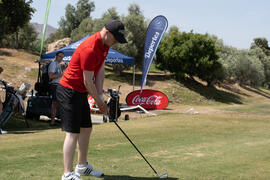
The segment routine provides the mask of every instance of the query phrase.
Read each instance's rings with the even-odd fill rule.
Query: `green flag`
[[[45,18],[44,22],[43,31],[41,42],[40,56],[41,56],[44,44],[45,37],[47,25],[49,11],[51,2],[51,0],[48,0],[47,3],[46,11]]]

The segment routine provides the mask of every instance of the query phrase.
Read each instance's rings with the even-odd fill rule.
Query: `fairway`
[[[264,179],[268,179],[270,175],[270,156],[269,152],[270,146],[270,118],[269,114],[241,114],[232,111],[222,114],[199,114],[195,115],[177,114],[166,114],[121,122],[119,124],[151,163],[158,173],[168,172],[170,179]],[[6,135],[0,136],[0,176],[7,180],[15,180],[60,179],[63,170],[62,157],[62,148],[64,137],[64,133],[59,129],[46,129],[45,124],[41,131],[37,129],[40,125],[36,125],[35,122],[31,122],[32,128],[19,131],[13,131]],[[89,162],[93,164],[96,169],[100,169],[104,171],[106,175],[103,179],[156,179],[153,172],[113,123],[106,123],[108,124],[95,125],[89,151]],[[91,179],[96,179],[89,177],[83,177],[84,180]]]

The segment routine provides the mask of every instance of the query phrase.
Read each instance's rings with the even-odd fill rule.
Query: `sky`
[[[95,10],[90,16],[94,18],[100,18],[102,14],[112,7],[115,7],[119,15],[127,15],[129,5],[135,3],[139,5],[145,17],[150,20],[159,15],[163,15],[168,19],[169,27],[174,25],[178,27],[180,31],[190,32],[192,29],[193,32],[202,34],[206,33],[216,35],[218,38],[223,40],[224,44],[235,47],[239,49],[248,49],[253,41],[254,38],[263,37],[270,41],[270,24],[269,20],[270,14],[270,0],[185,0],[93,0],[95,4]],[[50,13],[48,19],[48,24],[56,28],[61,17],[65,15],[65,8],[68,3],[76,7],[77,0],[51,0]],[[47,2],[46,0],[33,0],[32,6],[36,9],[31,21],[32,22],[43,24],[44,20]]]

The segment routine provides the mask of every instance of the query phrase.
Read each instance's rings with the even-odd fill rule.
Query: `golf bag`
[[[108,92],[110,95],[110,97],[107,103],[107,104],[109,111],[109,115],[108,113],[109,120],[110,122],[115,121],[117,121],[118,117],[120,117],[121,113],[119,102],[119,94],[120,94],[119,90],[117,91],[114,89],[110,89],[109,87]]]
[[[5,89],[5,100],[3,103],[3,107],[2,112],[0,116],[0,134],[2,134],[2,128],[9,119],[10,119],[14,112],[23,113],[24,113],[25,110],[24,105],[24,99],[26,98],[26,94],[28,91],[30,87],[30,84],[26,83],[23,83],[19,89],[16,89],[8,84],[7,83],[5,80],[1,80],[1,82],[4,86],[3,89]],[[28,126],[27,120],[26,123]]]
[[[48,70],[51,63],[47,63],[47,64],[42,65],[40,69],[40,72],[39,81],[35,83],[35,87],[34,88],[37,92],[36,94],[40,96],[50,96],[50,84],[49,84],[51,80],[49,79]]]

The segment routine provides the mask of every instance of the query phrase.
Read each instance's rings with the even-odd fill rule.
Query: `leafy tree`
[[[93,30],[93,29],[95,25],[94,21],[90,18],[85,18],[87,19],[84,19],[81,23],[78,28],[77,28],[72,31],[71,38],[73,42],[77,41],[89,34],[92,34]]]
[[[76,5],[76,7],[70,4],[67,5],[65,9],[65,17],[61,17],[61,18],[59,22],[58,21],[59,27],[55,33],[51,34],[50,35],[48,39],[46,40],[46,44],[48,44],[60,39],[62,39],[66,37],[70,37],[77,40],[81,37],[83,37],[83,35],[78,35],[78,33],[85,32],[85,30],[81,30],[79,29],[83,28],[85,29],[82,24],[81,27],[79,27],[82,22],[87,23],[85,22],[92,18],[90,16],[93,11],[94,11],[95,7],[95,6],[94,2],[90,2],[89,0],[79,0]],[[81,33],[84,34],[86,33]]]
[[[255,48],[253,48],[249,50],[249,55],[259,59],[262,64],[264,68],[264,72],[265,80],[263,83],[264,86],[269,88],[270,86],[270,56],[267,56],[261,48],[257,47]]]
[[[109,8],[105,13],[104,12],[101,18],[99,19],[95,19],[94,23],[95,23],[94,27],[93,28],[93,32],[91,33],[94,33],[100,31],[108,21],[113,20],[121,20],[119,15],[118,12],[117,12],[115,7],[111,7],[113,8]]]
[[[6,35],[2,41],[2,46],[8,48],[16,48],[25,49],[34,52],[38,49],[39,45],[37,48],[37,37],[38,35],[33,26],[29,23],[27,23],[15,33],[7,35]],[[17,35],[18,41],[16,45],[15,40]]]
[[[135,58],[136,60],[136,66],[140,68],[142,66],[142,62],[144,55],[144,45],[146,32],[147,28],[147,24],[145,20],[144,16],[138,4],[131,4],[128,9],[129,13],[127,16],[122,18],[123,23],[125,24],[126,32],[126,39],[127,37],[128,44],[123,45],[119,45],[119,51],[130,56]]]
[[[221,64],[217,61],[218,57],[216,51],[215,42],[207,34],[203,35],[193,33],[192,31],[188,33],[183,32],[179,32],[178,28],[174,27],[173,29],[170,29],[169,33],[161,43],[158,50],[157,55],[157,62],[158,68],[163,70],[167,70],[175,74],[177,78],[180,78],[187,74],[191,77],[193,76],[197,76],[208,83],[209,86],[213,84],[218,77],[218,72],[221,68]]]
[[[31,7],[32,0],[27,1],[23,0],[2,0],[2,3],[0,3],[0,43],[3,37],[3,36],[8,34],[15,33],[15,47],[19,46],[18,45],[18,29],[22,27],[27,23],[30,21],[31,17],[35,10],[35,9]]]
[[[56,29],[58,30],[54,33],[51,33],[48,38],[47,38],[45,42],[45,46],[46,46],[51,43],[60,39],[62,39],[66,37],[64,34],[64,32],[60,29]]]
[[[260,86],[265,80],[264,69],[263,65],[259,59],[254,56],[250,56],[248,53],[248,51],[242,50],[243,51],[238,51],[237,56],[237,61],[235,62],[234,73],[235,78],[238,82],[240,84],[246,84],[256,86]]]
[[[251,45],[251,49],[257,48],[257,47],[262,49],[264,53],[268,56],[270,56],[270,47],[268,45],[268,40],[265,38],[254,38],[253,42],[254,41]]]
[[[106,22],[112,19],[119,20],[120,20],[120,17],[114,7],[112,7],[105,12],[100,19],[93,19],[89,17],[89,18],[84,19],[81,23],[78,28],[74,29],[71,35],[72,41],[76,41],[82,38],[88,34],[93,34],[101,30],[104,26]]]
[[[212,36],[213,40],[214,38],[216,42],[217,54],[219,58],[218,61],[222,65],[222,69],[223,70],[219,71],[219,76],[223,77],[223,79],[224,79],[230,80],[236,76],[234,76],[235,68],[234,70],[237,59],[238,61],[237,56],[238,50],[235,48],[231,46],[224,45],[222,40],[217,38],[216,36]]]
[[[59,22],[59,31],[62,32],[64,37],[71,37],[71,34],[74,29],[78,28],[80,24],[85,18],[89,18],[91,14],[91,12],[93,12],[95,8],[95,6],[94,2],[89,2],[89,0],[79,0],[76,5],[76,7],[75,7],[70,4],[67,5],[65,9],[66,10],[65,15],[65,17],[61,17],[60,21]]]

